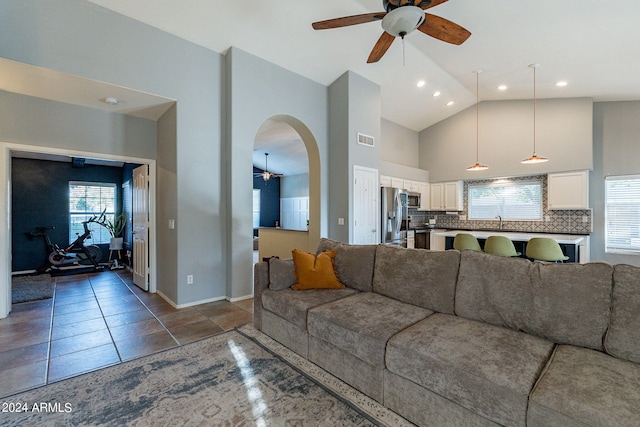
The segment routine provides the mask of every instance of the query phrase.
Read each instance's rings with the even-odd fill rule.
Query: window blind
[[[632,175],[630,176],[606,177],[605,182],[605,251],[611,253],[640,254],[640,175]]]
[[[469,219],[494,219],[499,216],[506,220],[542,220],[542,181],[514,181],[516,182],[470,184],[468,190],[468,199]]]

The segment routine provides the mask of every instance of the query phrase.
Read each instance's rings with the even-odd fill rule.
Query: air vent
[[[374,137],[370,136],[361,133],[357,133],[357,138],[358,144],[365,145],[370,147],[374,147]]]

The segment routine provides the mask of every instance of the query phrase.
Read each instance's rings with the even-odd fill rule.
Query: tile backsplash
[[[547,210],[547,175],[536,175],[523,177],[509,178],[509,180],[542,180],[543,196],[543,221],[512,221],[504,220],[502,230],[509,231],[576,234],[590,234],[592,230],[592,213],[590,209],[572,210]],[[464,210],[453,214],[442,211],[420,211],[409,208],[410,226],[415,227],[422,227],[431,219],[436,219],[436,228],[461,229],[499,229],[499,219],[493,220],[468,220],[468,188],[469,182],[478,183],[489,183],[493,180],[479,180],[475,181],[465,181],[463,192]]]

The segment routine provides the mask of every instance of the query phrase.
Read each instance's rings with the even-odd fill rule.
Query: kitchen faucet
[[[502,230],[503,228],[503,220],[501,216],[499,215],[495,217],[498,219],[499,219],[499,230]]]

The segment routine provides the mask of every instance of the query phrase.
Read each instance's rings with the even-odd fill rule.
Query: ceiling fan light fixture
[[[382,20],[382,28],[388,33],[394,36],[403,38],[408,34],[417,29],[425,20],[425,14],[423,10],[416,6],[403,6],[397,8],[386,14]]]

